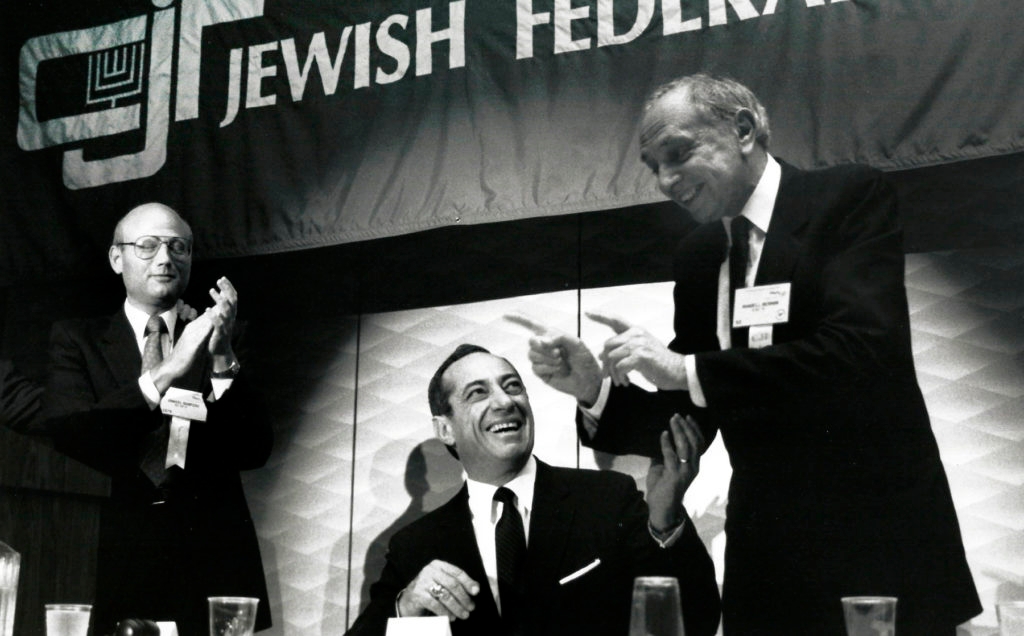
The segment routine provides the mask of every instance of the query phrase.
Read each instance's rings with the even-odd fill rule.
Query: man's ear
[[[757,143],[758,126],[755,118],[753,114],[749,109],[741,108],[736,113],[734,117],[734,123],[735,129],[740,145],[743,150],[748,151],[754,147]]]
[[[119,246],[113,245],[108,249],[108,261],[113,271],[118,274],[123,274],[123,261],[122,263],[123,256],[122,251]]]
[[[447,416],[433,416],[432,420],[435,436],[447,446],[454,446],[455,441],[450,420]]]

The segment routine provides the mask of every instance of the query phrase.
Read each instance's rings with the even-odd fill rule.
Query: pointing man
[[[808,172],[787,165],[768,153],[770,129],[766,111],[749,88],[730,80],[695,74],[656,88],[644,107],[640,127],[641,158],[656,176],[660,190],[702,224],[682,240],[674,258],[675,338],[666,346],[646,331],[614,316],[590,315],[615,331],[600,353],[601,366],[580,340],[520,318],[534,332],[529,353],[536,375],[579,400],[581,437],[593,448],[610,452],[656,454],[649,441],[673,413],[691,413],[709,441],[720,430],[733,468],[727,512],[723,615],[725,634],[845,634],[839,597],[849,595],[897,595],[898,634],[953,634],[957,625],[980,611],[948,486],[914,370],[910,344],[902,246],[895,194],[878,172],[859,165]],[[652,394],[628,385],[627,373],[637,371],[660,389]]]

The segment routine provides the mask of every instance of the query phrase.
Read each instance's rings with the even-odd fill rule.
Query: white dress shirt
[[[495,531],[496,525],[501,516],[504,504],[493,499],[498,487],[467,478],[467,484],[472,525],[478,548],[492,594],[500,614],[501,606],[498,580],[495,539]],[[522,518],[527,545],[529,545],[530,520],[536,475],[536,460],[532,455],[521,471],[511,480],[503,485],[514,493],[517,509]]]
[[[766,166],[757,185],[741,211],[740,216],[745,216],[752,224],[749,236],[749,259],[745,269],[745,286],[752,286],[755,280],[764,244],[772,216],[781,178],[781,167],[775,159],[768,154]],[[720,267],[718,283],[717,312],[717,326],[716,333],[722,350],[732,348],[729,291],[730,282],[729,277],[730,263],[727,257]],[[685,355],[684,362],[687,373],[687,380],[692,402],[697,406],[706,408],[707,404],[697,373],[695,355]],[[726,216],[722,221],[731,246],[731,226],[732,218]]]

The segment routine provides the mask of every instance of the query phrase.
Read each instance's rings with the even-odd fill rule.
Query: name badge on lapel
[[[191,421],[206,421],[207,415],[207,408],[201,393],[182,389],[175,387],[170,387],[164,395],[160,404],[162,413],[171,417],[167,454],[165,460],[165,469],[174,466],[185,467],[187,448]]]
[[[791,282],[736,289],[732,324],[733,328],[749,327],[759,325],[769,325],[788,322],[789,313]]]

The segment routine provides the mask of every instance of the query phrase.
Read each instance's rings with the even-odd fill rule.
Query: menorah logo
[[[137,42],[92,54],[88,58],[88,80],[85,101],[87,105],[106,104],[111,108],[116,107],[117,99],[127,99],[140,95],[143,89],[143,62],[145,54],[145,42]]]
[[[202,30],[205,26],[263,16],[263,0],[180,0],[180,19],[176,28],[175,0],[151,0],[155,11],[109,24],[31,38],[22,46],[19,58],[21,97],[17,137],[20,148],[27,151],[69,145],[63,156],[63,182],[70,189],[80,189],[152,176],[165,165],[171,106],[173,61],[177,54],[175,121],[198,118]],[[142,134],[141,151],[109,157],[85,157],[83,145],[92,140],[131,132]]]

